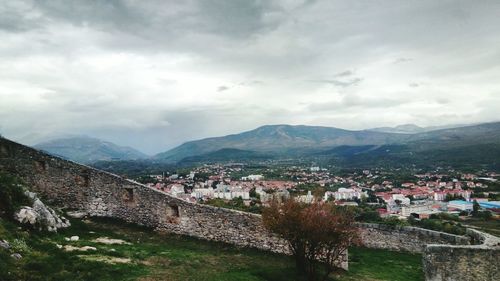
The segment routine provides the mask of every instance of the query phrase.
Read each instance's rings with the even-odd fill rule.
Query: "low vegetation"
[[[295,260],[297,270],[306,277],[308,281],[323,280],[328,280],[330,273],[340,266],[349,247],[355,243],[358,237],[357,233],[357,229],[354,224],[354,213],[350,209],[338,207],[330,203],[320,203],[306,204],[300,203],[294,200],[287,200],[282,203],[275,201],[271,202],[270,206],[265,208],[263,212],[263,222],[265,227],[288,242],[289,247]]]
[[[187,237],[154,233],[148,229],[120,222],[100,219],[98,220],[72,221],[72,227],[56,234],[30,232],[19,229],[14,223],[0,220],[0,239],[17,242],[22,259],[16,260],[9,256],[10,250],[0,249],[0,280],[105,280],[215,280],[277,280],[297,280],[294,262],[291,257],[250,249],[243,249],[225,244],[203,241]],[[420,255],[362,248],[351,248],[349,252],[349,272],[337,272],[327,280],[423,280]],[[123,240],[131,244],[105,244],[94,241],[100,237],[105,237]],[[81,248],[87,245],[97,249],[84,251],[78,250],[68,252],[63,249],[59,249],[57,245]],[[65,237],[79,235],[79,241],[66,241]]]
[[[24,190],[22,186],[20,181],[16,178],[6,174],[0,172],[0,217],[12,219],[15,211],[19,209],[19,207],[27,205],[31,205],[31,199],[25,195]]]

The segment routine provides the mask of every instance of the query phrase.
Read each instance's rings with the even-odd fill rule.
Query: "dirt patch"
[[[151,257],[141,262],[142,264],[150,266],[153,265],[161,266],[162,267],[166,267],[170,266],[171,262],[171,260],[165,257],[161,257],[155,256],[156,257]]]
[[[89,246],[77,247],[69,245],[66,245],[63,247],[64,251],[70,252],[75,251],[95,251],[98,250],[94,247]]]
[[[95,255],[79,255],[78,257],[86,260],[93,261],[103,262],[111,264],[126,263],[131,263],[132,260],[129,258],[124,258],[107,256]]]
[[[115,244],[122,245],[122,244],[127,245],[131,245],[131,243],[125,241],[120,239],[114,239],[106,237],[100,237],[93,240],[92,241],[92,242],[104,244],[111,245]]]

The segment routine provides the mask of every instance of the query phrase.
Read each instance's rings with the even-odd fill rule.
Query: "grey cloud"
[[[334,77],[342,77],[351,76],[355,73],[352,72],[354,71],[348,70],[341,72],[334,75]]]
[[[397,64],[402,63],[409,62],[413,60],[412,58],[398,58],[392,63]]]
[[[317,83],[323,83],[330,84],[336,86],[345,88],[346,87],[354,86],[358,84],[363,81],[363,79],[358,77],[354,77],[356,78],[348,79],[342,79],[344,80],[336,79],[327,79],[309,80],[309,81]]]
[[[416,88],[420,86],[418,83],[409,83],[408,86],[412,88]]]
[[[437,98],[436,101],[437,103],[442,105],[446,104],[449,104],[450,102],[450,100],[446,98]]]
[[[217,88],[217,92],[220,92],[225,91],[229,89],[229,87],[222,85],[224,86],[220,86]]]

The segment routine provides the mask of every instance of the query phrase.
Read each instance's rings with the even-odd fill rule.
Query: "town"
[[[491,216],[500,214],[500,195],[498,179],[500,175],[494,172],[464,173],[453,170],[418,173],[403,172],[398,170],[385,170],[381,169],[335,172],[319,166],[253,167],[244,164],[235,163],[231,164],[208,164],[178,173],[170,173],[159,175],[151,175],[140,177],[139,181],[183,200],[259,213],[261,207],[268,205],[270,201],[291,198],[301,202],[308,203],[323,201],[333,201],[338,205],[359,207],[364,206],[373,211],[382,218],[396,218],[402,220],[409,218],[425,219],[437,214],[446,213],[454,215],[467,216],[473,213],[476,203],[484,216]]]

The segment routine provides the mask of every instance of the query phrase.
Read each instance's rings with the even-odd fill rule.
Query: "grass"
[[[500,219],[496,218],[493,218],[486,220],[478,218],[474,218],[470,217],[463,221],[463,224],[470,227],[489,233],[496,236],[500,237]]]
[[[143,281],[158,280],[225,280],[229,281],[248,280],[296,280],[292,257],[269,253],[253,249],[239,248],[222,243],[210,242],[182,236],[155,233],[148,229],[115,221],[103,220],[73,221],[73,226],[57,234],[37,234],[19,230],[16,225],[0,220],[0,238],[17,239],[24,239],[28,247],[22,253],[23,259],[15,262],[4,250],[0,250],[0,280],[139,280]],[[332,276],[332,280],[423,280],[420,255],[362,248],[352,248],[350,252],[349,271]],[[90,246],[96,247],[97,251],[78,252],[65,252],[55,245]],[[124,240],[132,244],[108,245],[91,242],[96,238],[104,236]],[[81,240],[69,243],[64,238],[77,234]],[[130,263],[110,263],[114,258],[131,259]]]

